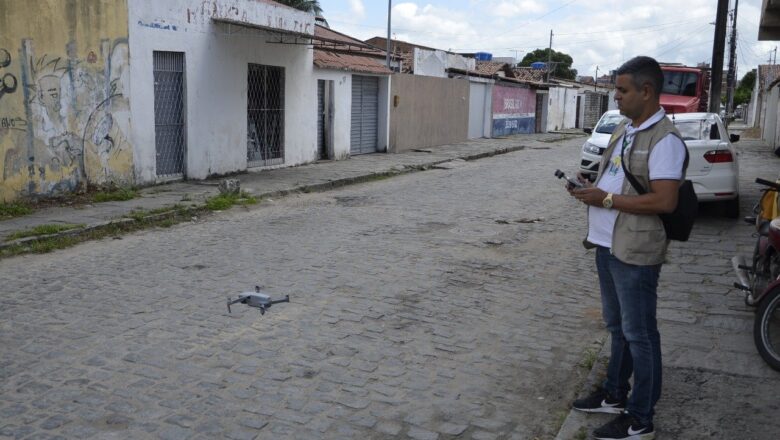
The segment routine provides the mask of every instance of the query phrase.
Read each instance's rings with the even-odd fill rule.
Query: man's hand
[[[652,180],[650,184],[650,192],[642,195],[623,195],[613,194],[613,208],[627,213],[648,215],[672,212],[677,205],[678,188],[680,183],[678,180]],[[569,193],[578,200],[587,205],[602,207],[604,198],[608,196],[606,192],[594,186],[588,182],[585,188],[577,189],[569,189]]]
[[[570,194],[578,200],[587,205],[601,207],[604,199],[606,198],[607,194],[606,192],[599,188],[590,185],[584,188],[571,190]]]
[[[581,188],[576,188],[571,185],[567,184],[566,188],[571,195],[576,197],[574,192],[593,187],[593,184],[586,176],[579,171],[576,176],[577,181],[581,183],[584,186]]]

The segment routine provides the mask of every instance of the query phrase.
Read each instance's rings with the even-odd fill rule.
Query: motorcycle
[[[746,305],[757,307],[754,323],[754,342],[761,357],[774,369],[780,371],[780,211],[780,196],[780,180],[773,182],[758,178],[756,182],[766,187],[760,200],[754,209],[754,216],[745,217],[745,221],[756,226],[756,241],[751,264],[747,264],[744,256],[736,256],[731,259],[738,281],[733,285],[744,292]]]

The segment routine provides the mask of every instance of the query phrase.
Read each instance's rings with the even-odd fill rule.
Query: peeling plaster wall
[[[551,87],[549,90],[549,101],[547,123],[547,131],[554,131],[575,128],[577,108],[576,101],[578,90],[564,87]]]
[[[0,163],[2,170],[0,181],[0,200],[8,201],[27,196],[52,196],[83,189],[86,185],[125,184],[133,182],[133,152],[129,142],[130,118],[128,97],[129,77],[128,27],[125,0],[21,0],[4,2],[0,15],[0,139]]]
[[[274,167],[295,165],[317,160],[317,105],[316,82],[313,76],[313,51],[306,45],[272,43],[279,35],[240,26],[215,22],[213,18],[226,19],[303,33],[312,34],[314,27],[313,15],[261,0],[129,0],[130,45],[132,56],[132,109],[136,176],[139,183],[154,183],[158,181],[156,166],[153,61],[153,51],[183,52],[185,63],[185,118],[186,123],[185,178],[200,179],[247,169],[247,122],[248,64],[252,63],[284,68],[284,163]]]
[[[332,142],[333,154],[335,159],[343,159],[349,156],[350,152],[351,138],[351,114],[352,92],[352,72],[339,71],[326,69],[320,69],[314,68],[315,81],[313,85],[316,89],[318,79],[332,81],[333,87],[332,138]]]

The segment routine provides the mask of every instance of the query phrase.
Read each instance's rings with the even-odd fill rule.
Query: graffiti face
[[[12,73],[6,73],[0,76],[0,99],[6,94],[14,93],[16,90],[18,82],[16,78]],[[10,53],[6,50],[0,48],[0,69],[7,67],[11,64],[11,58]]]
[[[7,50],[0,48],[0,68],[3,68],[8,66],[11,62],[11,58],[10,54]]]
[[[60,99],[60,78],[54,75],[45,75],[39,79],[38,83],[39,91],[39,98],[44,107],[46,108],[50,115],[59,113],[61,108]]]

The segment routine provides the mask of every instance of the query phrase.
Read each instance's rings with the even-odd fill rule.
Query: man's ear
[[[654,92],[652,87],[649,83],[645,82],[642,86],[640,91],[643,99],[650,99],[652,96]]]

